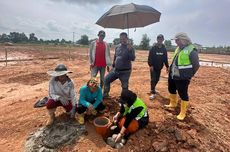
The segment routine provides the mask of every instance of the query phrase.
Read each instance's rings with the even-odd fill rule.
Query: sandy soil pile
[[[150,122],[148,126],[132,136],[125,146],[121,151],[204,151],[230,151],[230,77],[230,71],[226,69],[210,67],[201,67],[196,76],[192,79],[189,90],[190,96],[190,104],[187,117],[183,122],[177,120],[176,116],[179,112],[179,108],[172,110],[165,109],[163,105],[168,103],[167,94],[167,75],[164,68],[161,79],[157,87],[159,93],[154,101],[148,100],[148,94],[150,86],[150,80],[149,71],[146,61],[148,53],[140,51],[136,53],[137,58],[133,65],[133,69],[130,81],[130,89],[136,92],[139,97],[143,99],[149,108]],[[45,58],[56,57],[59,59],[47,60],[38,60],[8,63],[7,68],[1,65],[0,82],[0,148],[2,152],[15,151],[24,151],[24,147],[25,141],[29,134],[44,126],[47,119],[47,113],[45,108],[34,109],[33,106],[36,100],[47,95],[49,77],[45,72],[55,67],[57,63],[65,63],[73,73],[69,75],[74,81],[77,90],[86,83],[90,76],[87,53],[87,49],[83,48],[71,48],[71,60],[69,60],[69,48],[53,48],[47,51],[37,47],[16,47],[9,52],[9,57],[16,57],[18,56],[37,59],[38,58]],[[85,134],[72,145],[60,147],[59,151],[116,151],[107,145],[99,135],[95,131],[94,125],[86,121],[86,128],[89,134]],[[111,118],[118,109],[115,99],[119,96],[121,89],[119,81],[115,81],[112,85],[111,94],[113,98],[109,100],[105,100],[108,109],[106,115]],[[208,55],[201,55],[201,59],[211,60],[213,59],[222,61],[230,62],[230,56]],[[58,117],[62,117],[64,110],[58,107],[57,114]],[[0,57],[4,56],[4,50],[0,48]],[[63,121],[69,118],[64,116]]]

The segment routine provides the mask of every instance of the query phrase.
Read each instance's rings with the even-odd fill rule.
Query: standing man
[[[108,44],[104,41],[103,41],[105,37],[105,32],[102,30],[98,32],[98,36],[99,38],[91,43],[89,53],[89,58],[91,74],[91,77],[96,77],[98,72],[100,72],[100,87],[102,88],[104,84],[105,67],[106,68],[107,66],[107,70],[109,73],[109,66],[111,66],[110,51],[109,44]]]
[[[107,97],[109,97],[110,87],[110,83],[111,83],[117,79],[119,79],[121,82],[122,87],[122,91],[124,90],[128,90],[128,85],[132,67],[131,62],[135,60],[135,51],[133,47],[128,43],[128,38],[127,33],[123,32],[121,33],[120,34],[120,45],[117,46],[115,50],[114,60],[113,61],[113,65],[112,63],[113,68],[105,78],[104,94],[102,95],[106,98]]]
[[[166,72],[168,72],[168,66],[169,68],[168,61],[167,53],[164,43],[163,45],[164,37],[162,34],[159,34],[157,37],[157,43],[153,45],[154,46],[150,49],[148,59],[148,63],[150,70],[151,84],[150,82],[151,88],[151,94],[149,98],[151,100],[153,100],[155,98],[156,92],[155,88],[159,80],[161,72],[161,70],[165,64],[166,68]]]
[[[175,42],[178,46],[175,51],[174,54],[173,58],[172,63],[170,66],[168,80],[168,87],[170,103],[171,104],[165,106],[171,108],[176,108],[178,102],[177,97],[177,91],[179,95],[181,99],[181,101],[180,113],[177,117],[177,119],[182,120],[185,118],[189,100],[188,92],[188,88],[190,83],[191,78],[193,77],[199,68],[199,60],[198,53],[196,49],[193,45],[190,38],[188,37],[186,33],[177,33],[174,38]]]

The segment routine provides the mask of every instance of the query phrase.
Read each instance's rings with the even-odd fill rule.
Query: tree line
[[[89,45],[92,41],[96,40],[94,39],[88,39],[90,38],[86,35],[81,35],[81,38],[75,42],[68,40],[70,41],[64,40],[66,39],[45,40],[37,38],[35,34],[34,33],[30,33],[28,37],[25,33],[13,32],[8,33],[10,34],[4,34],[6,33],[0,34],[0,43],[8,42],[15,43],[25,43],[44,44],[53,44],[57,45],[68,44]],[[199,51],[205,53],[211,53],[226,54],[230,54],[230,46],[220,46],[216,47],[215,46],[211,47],[205,47],[207,48],[202,47]],[[135,44],[133,43],[133,39],[129,39],[130,43],[133,44],[136,49],[145,50],[149,50],[152,45],[152,43],[150,46],[150,41],[151,39],[146,35],[148,34],[143,34],[142,37],[140,44]],[[171,51],[175,50],[175,46],[172,45],[171,40],[165,40],[164,42],[164,46],[165,44],[167,50]],[[119,38],[114,38],[113,42],[109,44],[112,45],[118,45],[120,42]]]
[[[68,41],[64,39],[47,40],[39,39],[34,33],[30,33],[28,37],[25,33],[15,32],[11,32],[8,34],[4,34],[6,33],[0,34],[0,43],[8,42],[15,43],[27,43],[46,44],[73,44],[73,43],[72,41]],[[148,38],[147,34],[144,34],[142,38],[142,40],[139,45],[135,45],[133,42],[133,39],[129,39],[129,42],[135,46],[135,48],[139,49],[146,50],[150,48],[150,38]],[[80,39],[75,42],[74,43],[75,44],[83,45],[87,45],[96,39],[90,39],[89,41],[89,37],[86,35],[82,35]],[[119,38],[116,38],[112,41],[114,42],[109,44],[117,45],[120,43],[120,39]],[[164,45],[171,46],[171,42],[169,39],[168,41],[166,40]]]
[[[28,37],[25,33],[21,32],[23,33],[15,32],[11,32],[8,34],[4,34],[6,33],[0,34],[0,43],[8,42],[15,43],[29,43],[46,44],[50,43],[57,44],[69,44],[73,43],[70,41],[66,41],[65,39],[45,40],[44,40],[40,38],[40,39],[37,38],[34,33],[30,33]]]

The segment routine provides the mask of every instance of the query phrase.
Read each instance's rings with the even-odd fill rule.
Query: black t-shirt
[[[164,63],[167,68],[169,67],[168,62],[167,52],[165,47],[162,43],[162,46],[160,47],[157,45],[155,45],[150,49],[148,59],[148,64],[149,66],[153,66],[154,70],[161,70],[161,68],[162,70]]]

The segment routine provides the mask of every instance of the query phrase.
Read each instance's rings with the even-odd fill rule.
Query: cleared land
[[[150,86],[150,79],[148,66],[146,61],[149,52],[138,51],[136,54],[137,58],[133,65],[133,69],[130,81],[130,89],[136,92],[139,97],[143,99],[149,108],[150,122],[148,126],[132,136],[126,145],[121,151],[182,151],[226,151],[230,151],[230,73],[229,69],[202,66],[191,82],[189,90],[190,98],[190,106],[188,110],[188,117],[182,122],[178,121],[175,116],[179,113],[179,109],[171,110],[164,109],[164,104],[168,103],[167,94],[167,75],[164,68],[161,79],[157,87],[159,94],[153,102],[148,99],[148,94]],[[50,47],[36,46],[14,46],[8,49],[8,57],[12,59],[35,59],[30,61],[21,61],[9,62],[7,68],[2,61],[0,68],[1,69],[0,78],[0,148],[2,152],[15,151],[23,151],[24,144],[26,139],[30,133],[45,125],[47,118],[47,113],[45,108],[36,109],[32,108],[36,100],[47,95],[49,76],[45,73],[49,70],[52,69],[59,63],[65,63],[73,73],[69,76],[74,80],[77,91],[90,77],[90,75],[87,52],[87,48]],[[93,124],[87,122],[86,127],[89,135],[85,135],[73,145],[61,147],[59,151],[116,151],[109,147],[95,131]],[[112,85],[111,93],[112,99],[103,101],[107,104],[107,115],[111,117],[116,112],[117,108],[115,101],[119,95],[121,90],[119,81],[115,81]],[[204,60],[209,60],[230,62],[230,56],[224,55],[215,55],[201,54],[200,58]],[[58,107],[58,117],[64,121],[67,117],[63,113],[63,109]],[[0,49],[0,60],[4,59],[5,54],[3,46]],[[58,58],[56,59],[45,60],[45,58]],[[69,61],[69,51],[70,50],[71,58]]]

